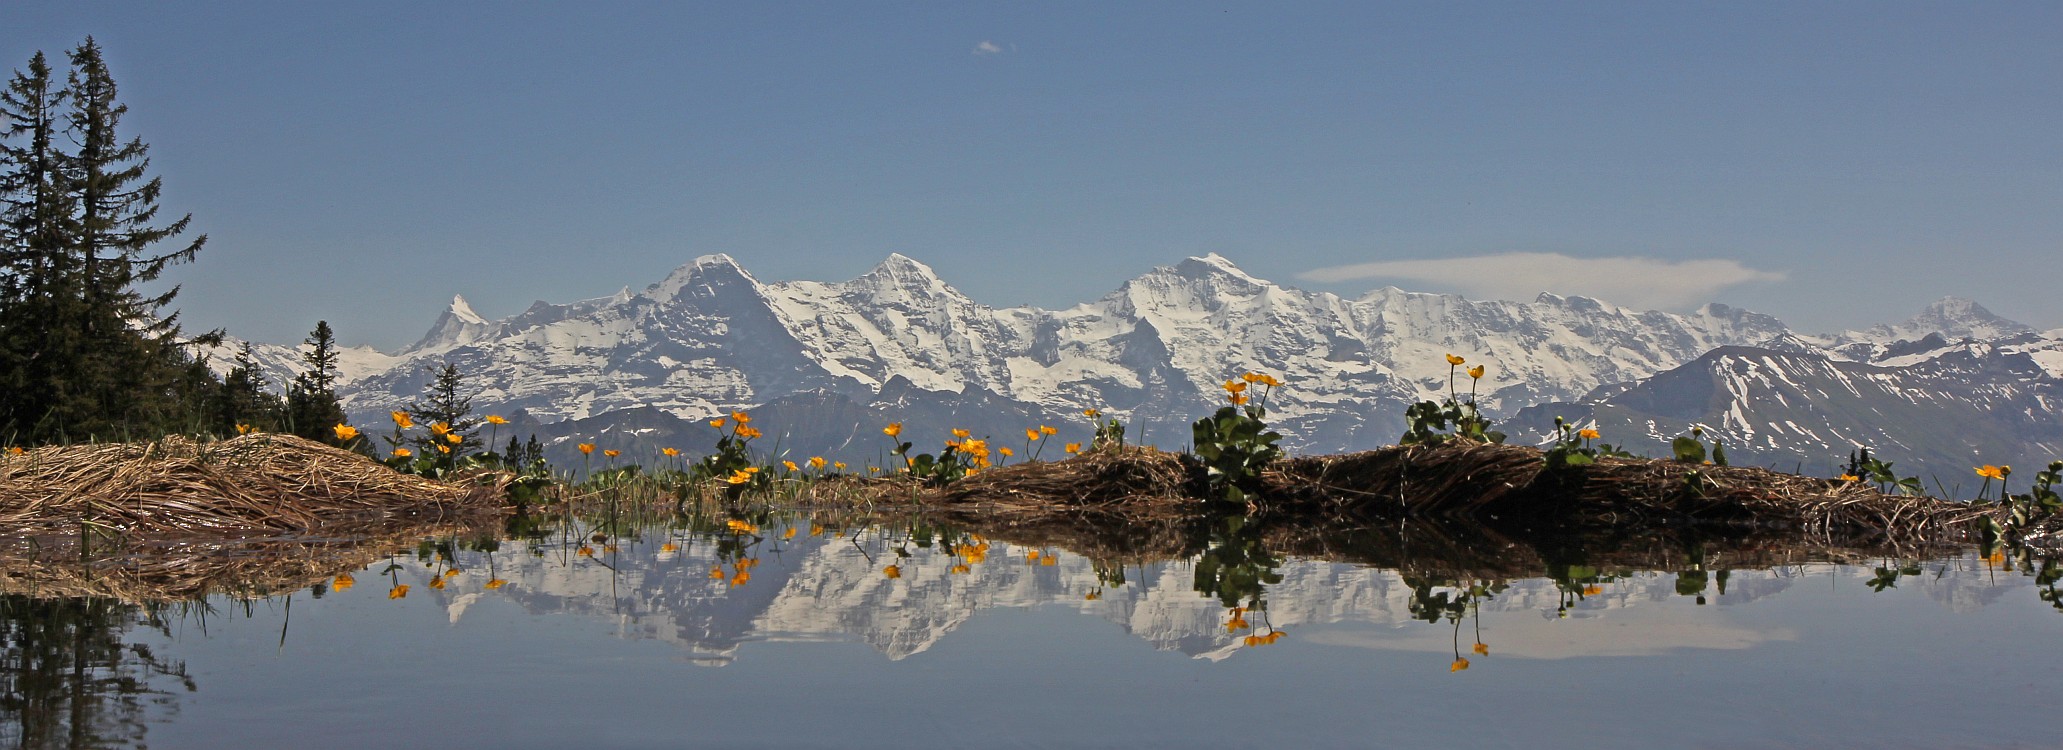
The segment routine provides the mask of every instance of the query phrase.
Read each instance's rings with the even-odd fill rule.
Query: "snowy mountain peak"
[[[463,296],[455,294],[449,309],[449,313],[462,322],[470,324],[486,324],[488,321],[476,313]]]
[[[2031,327],[1996,315],[1972,300],[1949,295],[1929,305],[1920,313],[1898,327],[1912,332],[1929,333],[1939,332],[1949,339],[1992,339],[2033,332]]]
[[[684,293],[696,297],[716,297],[722,290],[739,287],[757,288],[760,284],[730,256],[719,253],[701,256],[671,272],[667,278],[649,288],[644,295],[657,302],[670,302]]]
[[[491,337],[497,333],[500,327],[476,313],[462,295],[454,295],[451,303],[423,337],[403,352],[410,353],[441,351],[477,342]]]
[[[851,285],[877,291],[897,290],[914,297],[960,296],[943,281],[930,266],[898,253],[892,253],[868,272],[852,281]]]
[[[915,259],[897,252],[892,252],[873,268],[872,272],[912,273],[928,276],[936,277],[934,270],[927,265]]]
[[[1839,358],[1865,362],[1877,361],[1887,357],[1903,356],[1917,343],[1935,337],[1949,343],[1967,340],[1988,341],[2035,334],[2034,329],[2021,323],[2000,317],[1969,299],[1951,296],[1932,303],[1911,319],[1895,325],[1877,325],[1863,331],[1852,331],[1818,338],[1817,342]]]
[[[1247,274],[1230,260],[1213,252],[1200,257],[1187,258],[1173,269],[1176,274],[1190,279],[1203,279],[1219,275],[1227,275],[1257,286],[1271,285],[1270,283]]]

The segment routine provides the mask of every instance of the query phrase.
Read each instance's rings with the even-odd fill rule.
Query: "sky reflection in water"
[[[1273,558],[1258,548],[1219,543],[1202,558],[1102,564],[1063,548],[1020,545],[959,532],[864,529],[816,529],[808,519],[700,534],[660,530],[594,543],[573,535],[503,542],[492,552],[432,545],[350,574],[348,587],[267,599],[164,607],[115,639],[163,664],[153,672],[132,656],[113,659],[163,692],[126,711],[101,711],[110,746],[189,747],[236,737],[244,746],[357,747],[381,744],[522,747],[821,746],[1228,746],[1255,743],[1353,747],[1463,741],[1481,747],[2044,746],[2063,729],[2048,696],[2063,679],[2063,618],[2017,562],[1964,558],[1855,566],[1807,563],[1758,569],[1612,573],[1571,567],[1550,578],[1452,580],[1346,563]],[[4,737],[16,745],[48,734],[63,695],[11,675]],[[9,667],[28,663],[24,623],[50,620],[52,601],[9,596]],[[151,612],[101,602],[92,616],[132,624]]]

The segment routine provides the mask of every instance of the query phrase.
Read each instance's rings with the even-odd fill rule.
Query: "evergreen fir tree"
[[[178,336],[177,313],[161,314],[179,290],[146,297],[138,288],[158,278],[169,265],[191,261],[207,239],[203,235],[172,252],[158,253],[152,247],[186,231],[190,216],[156,227],[160,180],[147,177],[147,147],[137,138],[122,139],[119,122],[128,109],[117,101],[115,84],[94,41],[90,38],[68,56],[72,69],[63,88],[56,89],[47,60],[36,54],[26,72],[17,72],[0,98],[0,114],[5,116],[4,150],[0,150],[0,196],[4,196],[4,234],[0,234],[0,394],[0,428],[24,442],[149,435],[194,428],[217,384],[200,371]],[[66,139],[78,146],[68,154],[59,144]]]
[[[230,371],[223,379],[213,412],[213,430],[220,435],[237,434],[240,425],[256,431],[272,432],[280,429],[286,406],[281,398],[268,390],[254,360],[250,343],[246,342],[239,349]]]
[[[411,404],[406,411],[415,422],[426,427],[439,424],[447,426],[449,435],[457,435],[461,439],[455,443],[442,436],[426,435],[417,439],[426,456],[450,456],[452,466],[466,454],[482,447],[483,442],[476,433],[482,419],[472,415],[471,396],[464,392],[463,377],[454,364],[447,363],[436,371],[432,380],[426,387],[423,400]]]
[[[61,396],[80,347],[76,329],[55,323],[77,317],[78,295],[69,285],[75,278],[66,249],[74,232],[71,196],[64,188],[63,159],[56,141],[67,92],[55,84],[44,54],[37,52],[25,72],[17,71],[0,94],[0,114],[6,126],[0,137],[0,426],[10,438],[33,442],[44,440],[42,428]]]
[[[333,333],[326,321],[318,321],[317,326],[304,341],[303,361],[308,368],[297,375],[289,387],[286,402],[288,428],[292,434],[315,441],[338,445],[344,443],[336,438],[335,427],[346,422],[348,418],[338,401],[334,389],[338,374],[337,365],[338,357]]]
[[[544,454],[544,447],[533,432],[529,438],[525,446],[524,462],[520,466],[524,469],[533,469],[542,470],[546,469]]]
[[[177,313],[160,314],[180,290],[175,286],[156,296],[144,296],[137,287],[157,280],[168,266],[192,261],[206,241],[205,234],[170,252],[158,253],[152,247],[185,232],[191,215],[154,227],[162,180],[148,176],[148,148],[138,137],[122,138],[119,125],[128,108],[116,100],[117,89],[96,42],[90,37],[71,53],[66,126],[79,149],[64,160],[65,183],[77,207],[77,224],[70,251],[78,259],[83,306],[82,335],[86,355],[77,397],[97,415],[73,414],[72,422],[155,434],[178,425],[185,356],[178,337]]]

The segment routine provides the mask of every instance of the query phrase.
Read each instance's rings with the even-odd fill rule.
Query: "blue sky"
[[[0,27],[0,64],[19,69],[38,48],[56,56],[92,33],[106,49],[136,134],[149,142],[168,211],[189,213],[212,241],[197,263],[177,270],[187,325],[285,343],[327,318],[343,340],[391,348],[415,339],[456,292],[490,316],[647,285],[698,254],[728,252],[761,279],[850,279],[894,251],[921,259],[982,303],[1060,307],[1099,296],[1147,268],[1217,251],[1261,278],[1354,296],[1379,286],[1526,298],[1539,289],[1683,309],[1714,300],[1771,313],[1814,332],[1904,318],[1936,297],[1957,293],[2040,328],[2063,326],[2063,138],[2063,4],[2051,3],[1243,3],[558,3],[14,3]]]

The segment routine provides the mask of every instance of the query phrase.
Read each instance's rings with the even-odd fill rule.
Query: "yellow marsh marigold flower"
[[[1245,383],[1251,384],[1260,382],[1261,376],[1257,373],[1249,372],[1242,375],[1241,378]]]
[[[731,418],[741,425],[750,423],[752,421],[750,416],[745,411],[732,411]]]
[[[396,411],[389,412],[391,417],[399,429],[408,429],[413,428],[414,424],[410,416],[404,411]]]
[[[1069,442],[1064,447],[1065,452],[1069,454],[1078,454],[1081,450],[1081,444],[1078,442]]]
[[[968,573],[972,570],[968,565],[962,564],[957,564],[949,568],[949,574],[953,574],[955,575]]]
[[[338,424],[332,428],[337,440],[350,440],[356,438],[359,434],[356,428],[346,424]]]
[[[1446,361],[1452,366],[1459,366],[1465,364],[1465,358],[1450,353],[1445,356]]]
[[[455,433],[445,435],[447,442],[454,444],[460,444],[463,440],[463,436]]]
[[[670,541],[661,545],[661,552],[674,552],[678,550],[678,546]]]
[[[1982,478],[2002,480],[2005,478],[2007,470],[1999,466],[1985,465],[1976,469],[1976,473]]]
[[[901,576],[901,569],[896,565],[888,565],[883,570],[884,575],[891,579],[899,579]]]
[[[790,460],[784,460],[782,463],[789,472],[799,472],[800,468],[797,464]]]
[[[1457,658],[1450,666],[1450,673],[1462,671],[1468,669],[1470,665],[1469,660],[1465,658]]]
[[[808,464],[812,469],[821,470],[826,466],[826,460],[820,456],[813,456],[808,460]]]
[[[677,457],[681,452],[675,448],[668,447],[661,450],[662,455],[669,457]]]
[[[399,584],[390,589],[389,596],[390,600],[404,598],[408,592],[411,586],[404,584]]]
[[[412,456],[413,454],[410,449],[403,447],[398,447],[393,450],[392,456],[399,458],[407,458]]]
[[[1601,436],[1598,430],[1591,428],[1586,428],[1578,432],[1578,436],[1584,439],[1597,439]]]
[[[1485,372],[1485,367],[1482,365],[1478,365],[1468,369],[1467,372],[1473,380],[1482,378]]]
[[[1856,482],[1861,480],[1858,476],[1844,473],[1838,477],[1838,481],[1847,482]]]
[[[444,574],[445,579],[455,577],[461,574],[462,570],[454,567],[448,570]]]
[[[447,445],[438,445],[437,447],[440,453],[448,454],[452,452],[452,449]]]
[[[751,439],[761,437],[763,433],[756,428],[744,425],[740,425],[735,432],[737,436],[747,439]]]
[[[355,586],[355,580],[349,573],[337,575],[332,582],[332,589],[340,592],[347,590]]]
[[[953,436],[957,439],[965,440],[971,436],[971,434],[968,430],[956,428],[950,431]]]
[[[243,435],[250,434],[254,429],[252,425],[240,423],[234,426],[239,435]]]
[[[752,477],[752,473],[744,470],[737,470],[726,480],[729,484],[736,485],[740,485],[751,481]]]
[[[721,429],[725,427],[728,422],[723,418],[717,418],[709,421],[710,426],[717,429]]]
[[[451,430],[447,422],[438,422],[431,425],[429,429],[434,434],[441,436],[449,434]]]
[[[1249,397],[1242,393],[1231,393],[1228,398],[1233,405],[1244,405],[1249,399]]]
[[[1236,380],[1228,380],[1223,383],[1222,388],[1229,393],[1241,393],[1247,389],[1248,383]]]
[[[1028,441],[1034,441],[1040,439],[1040,433],[1038,429],[1034,428],[1026,428],[1025,434]]]
[[[1004,457],[1007,458],[1014,456],[1014,451],[1008,447],[997,447],[997,452]]]
[[[620,456],[620,451],[613,449],[605,449],[603,452],[606,457],[612,458]]]
[[[734,586],[746,584],[750,579],[750,571],[741,569],[730,580],[730,584]]]
[[[786,529],[782,535],[782,539],[792,539],[798,534],[798,528],[791,526]]]
[[[1098,418],[1103,414],[1097,409],[1092,408],[1088,409],[1085,409],[1082,413],[1086,416],[1092,419]]]
[[[595,445],[591,443],[581,443],[577,445],[578,450],[585,455],[591,455],[595,448]]]
[[[883,428],[882,432],[886,435],[892,438],[898,438],[901,434],[903,427],[901,422],[894,422]]]
[[[493,590],[498,589],[506,585],[506,580],[495,578],[486,582],[484,586],[487,590]]]
[[[1581,591],[1583,596],[1596,596],[1602,593],[1602,586],[1592,585],[1584,587]]]
[[[577,549],[577,556],[582,557],[591,557],[594,553],[591,547],[584,545]]]
[[[837,471],[843,471],[847,468],[847,464],[841,461],[833,463],[833,468]]]
[[[1057,434],[1058,430],[1054,427],[1042,425],[1038,428],[1041,434],[1049,436]]]
[[[433,577],[429,584],[430,587],[437,590],[443,590],[446,586],[445,579],[440,577]]]
[[[1489,648],[1486,644],[1478,642],[1473,647],[1473,652],[1478,655],[1489,655]]]
[[[16,456],[24,455],[27,452],[21,447],[17,446],[9,447],[9,454]]]
[[[508,420],[498,415],[489,415],[485,417],[485,421],[496,426],[508,424]]]

